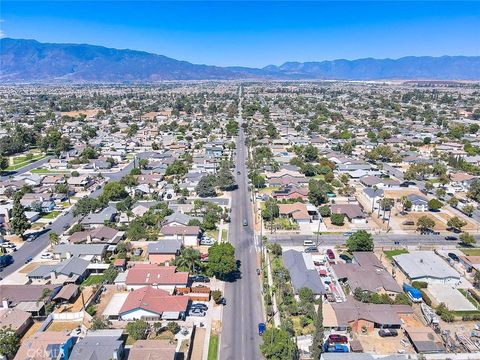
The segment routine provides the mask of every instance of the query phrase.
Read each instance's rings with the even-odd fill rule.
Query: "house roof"
[[[59,288],[59,286],[53,285],[34,285],[31,284],[27,285],[0,285],[0,299],[5,299],[9,301],[11,306],[16,306],[19,302],[37,301],[41,298],[44,289],[48,289],[54,292],[55,289]]]
[[[364,303],[357,301],[351,297],[348,297],[346,302],[331,304],[334,310],[340,326],[345,326],[352,322],[360,320],[364,320],[381,325],[403,325],[399,315],[400,314],[412,314],[413,310],[411,306],[405,305],[398,305],[378,304]]]
[[[113,240],[120,232],[117,230],[107,226],[100,226],[91,230],[83,231],[79,231],[74,233],[68,238],[69,242],[75,243],[87,241],[88,238],[93,239],[98,239],[99,241],[108,242]]]
[[[346,215],[349,219],[360,218],[364,218],[365,216],[360,206],[356,204],[333,204],[335,205],[331,205],[331,212],[333,213],[337,213]]]
[[[154,264],[138,264],[128,270],[125,282],[128,285],[152,285],[154,284],[163,285],[188,284],[188,272],[176,272],[176,266],[158,266]]]
[[[182,243],[180,240],[171,239],[173,240],[161,240],[157,242],[148,244],[148,253],[151,254],[174,254],[181,249]]]
[[[129,352],[128,360],[174,360],[176,352],[176,344],[171,342],[167,340],[137,340],[130,349]]]
[[[305,263],[302,253],[294,250],[288,250],[283,253],[283,257],[285,266],[289,271],[295,293],[298,293],[299,288],[305,287],[309,288],[316,294],[325,294],[326,291],[320,278],[316,270],[308,269]]]
[[[194,218],[190,216],[180,212],[174,212],[174,213],[170,215],[165,218],[164,224],[168,224],[174,222],[176,222],[184,225],[188,225],[189,221]]]
[[[368,197],[372,198],[376,197],[380,197],[384,196],[384,190],[380,189],[376,189],[376,190],[372,188],[368,187],[369,188],[364,188],[363,191]]]
[[[428,200],[424,197],[416,194],[409,194],[408,196],[407,194],[407,199],[412,202],[413,205],[426,205],[428,204]]]
[[[460,182],[472,180],[476,177],[472,175],[467,173],[461,172],[463,173],[451,173],[450,176],[451,181],[456,182]]]
[[[63,257],[67,257],[66,256],[68,252],[72,257],[78,257],[90,255],[101,256],[104,252],[106,244],[96,244],[90,243],[88,244],[58,244],[54,246],[53,251],[55,254],[59,254]]]
[[[295,219],[310,219],[307,209],[305,204],[298,202],[291,204],[278,204],[279,209],[279,213],[283,215],[289,215],[293,217]]]
[[[397,264],[407,275],[410,279],[414,279],[426,277],[437,278],[439,279],[452,278],[460,279],[460,274],[456,271],[446,262],[432,251],[418,251],[394,256],[392,257]]]
[[[92,213],[86,216],[81,222],[83,224],[104,224],[105,221],[110,221],[112,218],[117,212],[117,210],[111,206],[109,206],[99,212],[95,213]]]
[[[70,335],[66,333],[62,332],[57,332],[47,331],[45,332],[37,332],[23,341],[14,359],[15,360],[20,360],[31,359],[33,358],[31,354],[47,354],[51,355],[55,354],[59,354],[61,346],[70,339]],[[56,358],[54,357],[44,357],[47,358]]]
[[[167,225],[162,227],[160,232],[164,235],[189,235],[191,236],[198,235],[201,229],[197,226],[171,226]]]
[[[28,277],[39,277],[46,278],[50,276],[50,273],[54,272],[57,274],[61,274],[66,276],[79,275],[83,275],[85,272],[90,262],[86,260],[77,257],[73,257],[58,264],[52,265],[42,265],[32,271],[28,273]]]
[[[19,309],[13,308],[9,308],[5,309],[0,309],[0,328],[5,327],[10,327],[16,331],[26,323],[31,318],[31,314],[25,311]]]
[[[157,314],[161,314],[164,312],[182,312],[186,311],[190,297],[184,296],[170,295],[167,291],[154,288],[150,286],[146,286],[129,293],[125,302],[120,310],[119,315],[135,310],[142,309]]]
[[[114,358],[113,354],[117,352],[118,350],[123,348],[123,340],[121,340],[120,336],[116,334],[111,335],[108,333],[104,334],[100,331],[96,331],[100,335],[89,335],[78,341],[73,348],[70,355],[69,360],[91,360],[110,359]]]
[[[74,284],[68,284],[62,287],[62,288],[53,299],[54,300],[62,299],[66,300],[70,300],[77,292],[79,288],[79,286]]]

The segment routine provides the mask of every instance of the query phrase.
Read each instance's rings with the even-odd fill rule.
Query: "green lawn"
[[[90,274],[89,277],[82,282],[81,286],[90,286],[100,284],[103,282],[104,278],[105,277],[101,274],[95,275],[97,274]]]
[[[44,214],[40,217],[43,219],[53,219],[57,217],[61,212],[59,211],[54,210],[49,213]]]
[[[40,169],[34,169],[30,170],[31,173],[44,174],[57,174],[70,173],[67,171],[52,170],[39,168]]]
[[[10,171],[17,170],[36,161],[40,160],[46,156],[44,155],[37,155],[28,160],[26,156],[19,156],[14,158],[13,161],[13,165],[10,166],[6,168],[6,171]]]
[[[393,256],[397,256],[397,255],[409,253],[408,250],[402,249],[395,249],[397,250],[392,250],[384,251],[385,256],[390,260],[392,260]]]
[[[461,249],[460,250],[467,256],[480,256],[480,248],[463,248]]]
[[[216,241],[218,240],[219,230],[217,229],[213,230],[209,230],[205,231],[205,236],[210,237]]]
[[[218,358],[218,344],[219,342],[218,335],[214,334],[211,334],[209,344],[208,356],[208,360],[217,360]]]
[[[458,291],[464,295],[476,308],[480,310],[480,304],[470,295],[468,295],[466,290],[464,289],[458,289]]]
[[[226,229],[222,229],[222,233],[221,238],[222,236],[222,241],[225,242],[228,240],[228,230]]]

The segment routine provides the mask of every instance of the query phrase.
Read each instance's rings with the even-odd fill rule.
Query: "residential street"
[[[247,156],[247,151],[245,145],[243,129],[240,125],[237,139],[236,162],[236,170],[241,172],[237,176],[238,189],[232,193],[232,209],[229,240],[235,246],[237,259],[241,262],[241,279],[231,283],[226,283],[225,294],[227,304],[224,310],[222,326],[219,359],[237,359],[248,360],[261,358],[259,349],[260,337],[258,333],[258,323],[263,321],[259,278],[256,273],[257,268],[251,203],[247,185],[247,171],[245,163]],[[243,225],[244,218],[248,220],[248,226]],[[241,125],[241,118],[238,123]]]

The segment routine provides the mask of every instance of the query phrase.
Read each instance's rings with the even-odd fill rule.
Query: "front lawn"
[[[228,240],[228,230],[226,229],[222,229],[222,233],[221,238],[222,236],[222,241],[225,242]]]
[[[56,210],[52,211],[50,213],[46,213],[41,216],[42,219],[53,219],[57,217],[61,212]]]
[[[467,256],[480,256],[480,248],[472,248],[474,249],[466,248],[461,248],[463,249],[459,249]]]
[[[388,250],[384,251],[385,256],[390,260],[392,260],[393,256],[402,255],[400,254],[405,254],[409,253],[409,251],[405,249],[396,249],[394,250]]]

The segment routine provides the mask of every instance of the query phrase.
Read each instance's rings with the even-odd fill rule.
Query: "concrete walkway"
[[[276,298],[273,294],[272,297],[272,305],[274,313],[274,318],[273,316],[274,324],[277,327],[281,325],[280,314],[277,307]],[[267,275],[268,283],[270,288],[274,287],[273,286],[273,279],[271,271],[270,260],[267,253],[266,248],[265,249],[265,256]]]

